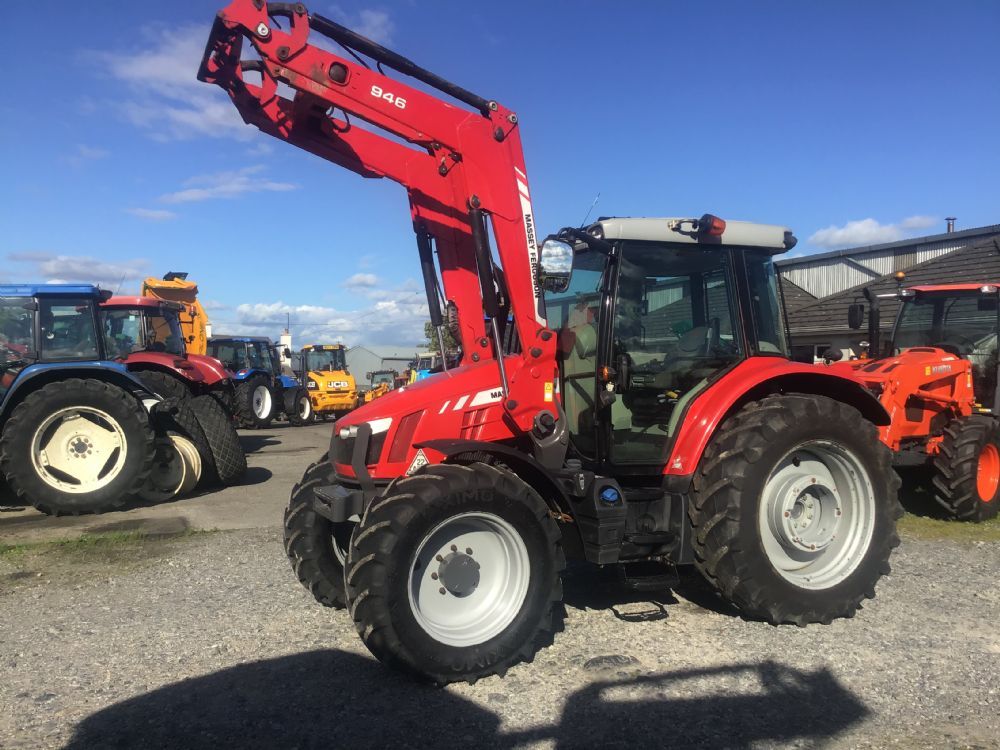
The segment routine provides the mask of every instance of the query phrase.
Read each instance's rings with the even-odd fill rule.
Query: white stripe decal
[[[515,166],[514,169],[517,174],[522,178],[526,180],[527,178],[526,174],[519,169],[519,168]]]
[[[439,415],[444,413],[447,409],[450,403],[451,403],[450,400],[444,403],[439,412]]]
[[[470,407],[475,407],[498,402],[502,400],[503,390],[498,386],[497,388],[481,391],[474,395],[470,403]]]
[[[519,191],[524,198],[530,200],[530,197],[527,185],[523,182],[521,180],[517,180],[518,187]]]
[[[468,399],[468,395],[464,395],[458,400],[452,410],[455,411],[460,410],[465,404]]]

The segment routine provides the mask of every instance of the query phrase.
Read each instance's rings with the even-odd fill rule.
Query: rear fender
[[[135,397],[138,402],[148,408],[161,399],[150,391],[120,363],[95,361],[93,362],[76,362],[64,364],[49,363],[32,365],[23,370],[5,394],[0,410],[0,420],[5,420],[14,408],[31,393],[53,382],[75,378],[100,380],[118,386]]]
[[[143,370],[167,372],[188,382],[202,384],[204,379],[199,369],[185,358],[157,352],[137,352],[129,355],[124,361],[128,368],[135,371]]]
[[[668,475],[690,475],[694,472],[711,437],[726,418],[747,403],[775,393],[804,393],[827,396],[856,408],[867,419],[879,427],[890,424],[890,416],[876,398],[858,381],[816,366],[802,365],[775,358],[766,358],[766,362],[745,361],[722,377],[693,402],[681,421],[674,445],[664,471]]]

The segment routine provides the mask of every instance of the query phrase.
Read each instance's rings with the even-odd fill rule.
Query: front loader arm
[[[495,102],[483,99],[422,69],[406,59],[318,15],[310,15],[302,5],[251,0],[234,0],[217,16],[198,75],[201,80],[219,85],[228,93],[245,121],[269,134],[368,178],[389,178],[407,189],[415,230],[431,235],[437,247],[444,295],[458,306],[463,357],[477,360],[499,356],[486,337],[470,209],[481,210],[491,221],[512,313],[524,352],[530,352],[535,375],[520,373],[525,357],[511,363],[509,400],[517,422],[527,428],[542,399],[526,391],[530,380],[552,381],[555,374],[555,340],[539,310],[540,295],[535,276],[537,252],[533,215],[516,115]],[[348,59],[307,41],[313,31],[343,46],[353,56],[355,50],[379,62],[379,71],[370,68],[359,59]],[[411,76],[472,108],[457,106],[382,73],[382,65]],[[244,59],[244,41],[259,58]],[[283,95],[284,86],[295,92],[291,98]]]

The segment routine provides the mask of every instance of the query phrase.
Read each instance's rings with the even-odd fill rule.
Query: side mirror
[[[569,287],[572,273],[573,248],[566,242],[550,237],[545,240],[540,251],[537,274],[542,290],[558,293],[566,292]]]
[[[284,358],[290,359],[292,354],[290,349],[286,347],[285,349],[284,347],[283,354]]]
[[[853,303],[848,308],[848,327],[855,330],[859,329],[863,326],[865,314],[865,306],[861,303]]]
[[[822,357],[827,363],[840,361],[843,357],[843,352],[839,349],[832,348],[828,348],[823,354]]]
[[[366,372],[365,377],[365,379],[370,381],[372,377],[372,373],[370,372]]]

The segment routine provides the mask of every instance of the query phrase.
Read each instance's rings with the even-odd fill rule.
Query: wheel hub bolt
[[[439,576],[438,575],[436,572],[432,572],[431,575],[432,580],[437,580]]]
[[[472,555],[473,553],[473,552],[472,548],[466,548],[465,552],[466,552],[467,555]]]
[[[450,547],[450,548],[452,552],[457,552],[458,550],[457,546],[454,544],[453,543]]]
[[[440,587],[439,589],[439,593],[442,595],[444,595],[446,594],[446,590],[444,587]]]

